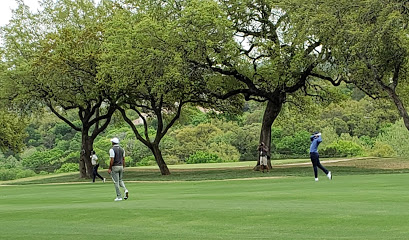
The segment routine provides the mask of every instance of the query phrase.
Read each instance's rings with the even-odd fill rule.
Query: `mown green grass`
[[[224,166],[211,164],[206,164],[189,167],[172,168],[170,176],[161,176],[157,169],[147,168],[126,169],[125,180],[131,196],[128,201],[114,202],[115,193],[112,182],[90,184],[89,180],[79,179],[77,174],[62,174],[4,182],[0,189],[0,213],[1,239],[196,239],[407,239],[409,228],[407,224],[409,204],[409,189],[407,185],[409,174],[409,159],[360,159],[339,163],[327,163],[323,161],[324,165],[333,172],[334,178],[331,182],[320,172],[320,182],[313,182],[311,165],[292,166],[282,165],[289,162],[273,164],[274,168],[268,173],[257,172],[252,170],[253,163],[248,166],[228,164]],[[101,171],[102,175],[108,177],[105,171]],[[7,186],[3,184],[15,184]]]
[[[257,171],[253,171],[254,162],[243,162],[220,164],[208,164],[182,165],[172,166],[170,170],[171,175],[166,176],[162,176],[157,168],[149,167],[127,168],[125,172],[125,180],[130,181],[192,181],[215,180],[233,179],[256,178],[283,177],[292,177],[296,176],[301,177],[313,177],[313,172],[312,167],[308,160],[296,160],[296,163],[308,163],[305,165],[295,165],[287,166],[288,163],[295,163],[292,161],[287,161],[273,162],[273,168],[269,173],[264,173]],[[352,161],[336,163],[328,163],[324,160],[322,163],[337,176],[351,175],[376,174],[409,173],[409,159],[399,159],[395,158],[387,159],[380,159],[355,159]],[[69,174],[54,174],[26,179],[21,179],[10,181],[0,182],[0,185],[9,184],[13,185],[36,184],[59,183],[81,182],[85,183],[91,181],[88,179],[80,179],[77,172]],[[106,177],[108,182],[112,180],[105,170],[99,170],[100,174],[104,177]],[[386,169],[381,166],[376,167],[386,162],[396,167]],[[371,163],[375,166],[368,167]]]
[[[242,180],[166,182],[128,182],[127,186],[130,192],[130,200],[114,203],[114,189],[112,183],[4,186],[0,187],[0,213],[1,239],[188,239],[407,239],[409,228],[407,221],[409,214],[409,189],[407,185],[409,174],[366,174],[352,175],[335,175],[332,182],[320,174],[320,182],[314,182],[312,176],[289,176],[285,178]]]

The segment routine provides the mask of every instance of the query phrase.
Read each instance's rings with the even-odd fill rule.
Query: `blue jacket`
[[[318,146],[322,141],[322,140],[321,136],[315,137],[314,135],[310,137],[311,141],[310,149],[310,153],[318,153]]]

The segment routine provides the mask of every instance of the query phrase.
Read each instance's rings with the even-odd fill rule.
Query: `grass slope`
[[[194,181],[215,180],[236,179],[261,178],[299,176],[299,177],[306,176],[312,177],[313,173],[311,164],[308,159],[298,159],[296,160],[283,160],[273,161],[273,169],[268,173],[262,173],[257,171],[253,171],[254,162],[243,162],[225,163],[219,164],[215,163],[211,164],[195,164],[175,165],[169,166],[171,169],[171,175],[165,176],[160,175],[158,167],[147,167],[127,168],[125,174],[125,181]],[[356,158],[354,159],[336,159],[337,162],[329,162],[335,159],[325,160],[322,161],[323,165],[333,172],[338,176],[351,175],[376,174],[409,173],[409,159],[393,158]],[[42,176],[38,176],[30,178],[7,181],[0,181],[0,185],[12,185],[39,184],[80,182],[86,183],[91,181],[88,179],[80,179],[78,173],[65,173],[61,174],[53,174]],[[111,181],[110,177],[105,170],[102,169],[98,172],[109,181]]]
[[[308,168],[308,176],[297,176],[274,179],[263,179],[228,181],[200,181],[140,183],[126,183],[131,195],[129,200],[115,203],[113,183],[48,185],[34,185],[4,186],[0,187],[0,222],[2,239],[186,239],[382,239],[407,239],[409,232],[407,221],[409,217],[409,189],[407,185],[408,174],[377,174],[335,175],[331,182],[321,174],[319,182],[314,182],[310,175],[312,170]],[[307,170],[295,168],[294,174]]]

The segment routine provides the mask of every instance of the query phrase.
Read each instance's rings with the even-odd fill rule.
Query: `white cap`
[[[110,141],[115,144],[118,144],[119,143],[119,139],[116,137],[115,137],[110,140]]]

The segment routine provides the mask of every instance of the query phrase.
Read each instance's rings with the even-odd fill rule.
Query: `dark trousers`
[[[319,160],[319,154],[314,152],[310,152],[310,156],[312,164],[313,164],[314,174],[315,178],[318,178],[318,168],[319,168],[326,174],[328,174],[329,171],[324,167],[321,164]]]
[[[99,164],[95,165],[93,167],[93,182],[95,182],[95,179],[97,175],[102,181],[103,179],[103,178],[100,174],[99,176],[98,170]]]

